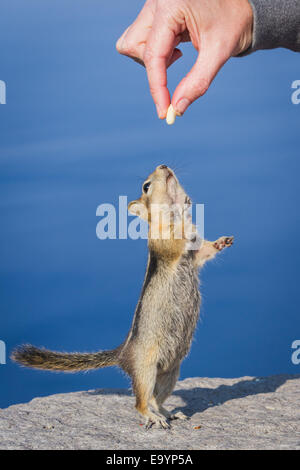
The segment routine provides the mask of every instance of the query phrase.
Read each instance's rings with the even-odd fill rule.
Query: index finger
[[[176,45],[176,37],[174,32],[167,23],[167,19],[164,20],[160,14],[160,17],[155,19],[147,41],[144,56],[144,62],[146,67],[150,90],[153,99],[156,105],[158,114],[162,120],[166,117],[167,110],[171,102],[169,92],[167,86],[167,65]]]

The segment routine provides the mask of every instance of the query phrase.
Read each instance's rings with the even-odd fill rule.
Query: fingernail
[[[175,108],[176,112],[180,114],[183,114],[191,103],[190,102],[188,99],[184,98],[183,98],[176,104]]]
[[[160,119],[164,119],[164,116],[161,110],[161,109],[158,104],[156,104],[156,108],[158,116]]]

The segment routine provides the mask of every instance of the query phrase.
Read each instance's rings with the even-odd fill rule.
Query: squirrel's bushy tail
[[[94,353],[65,353],[52,351],[41,348],[37,348],[31,345],[23,345],[12,351],[11,359],[24,366],[38,369],[60,371],[71,372],[88,370],[111,366],[118,365],[119,347],[113,350],[101,351]]]

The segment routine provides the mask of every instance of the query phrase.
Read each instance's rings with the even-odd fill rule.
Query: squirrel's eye
[[[151,184],[151,182],[147,182],[143,185],[143,189],[144,193],[147,193]]]

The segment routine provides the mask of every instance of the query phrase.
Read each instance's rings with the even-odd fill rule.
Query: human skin
[[[191,104],[206,92],[217,73],[230,57],[237,55],[248,49],[252,42],[253,12],[248,0],[147,0],[136,19],[125,31],[117,42],[116,47],[118,52],[133,59],[146,67],[150,90],[159,118],[164,119],[171,102],[178,115],[182,115]],[[180,43],[190,41],[198,52],[196,62],[186,76],[180,81],[171,99],[167,84],[167,68],[182,56],[182,52],[177,47]]]

